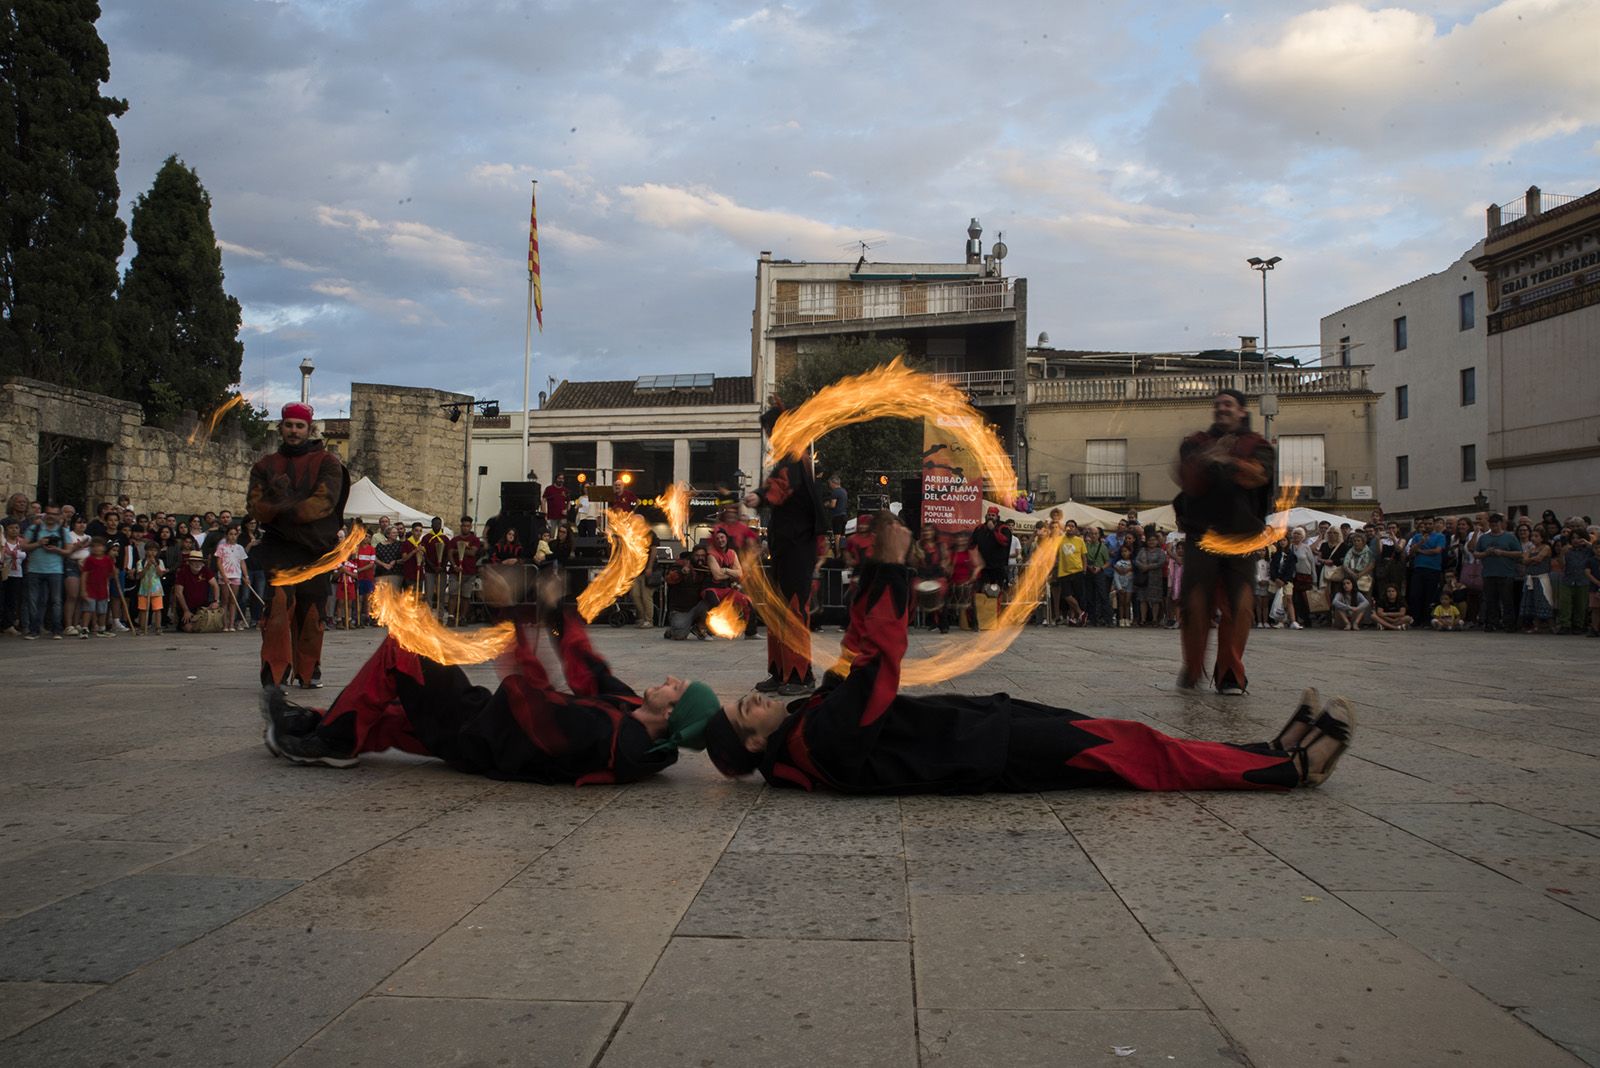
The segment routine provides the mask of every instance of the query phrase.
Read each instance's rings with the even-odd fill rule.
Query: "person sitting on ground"
[[[205,555],[199,550],[187,551],[185,565],[174,578],[174,593],[178,626],[183,632],[194,632],[196,617],[201,610],[217,603],[219,592],[215,576],[205,565]]]
[[[667,573],[664,580],[668,621],[662,637],[671,640],[686,640],[691,634],[703,641],[708,637],[701,624],[707,609],[701,602],[704,590],[711,580],[706,548],[697,544],[690,554],[680,559]]]
[[[1463,623],[1460,609],[1449,592],[1441,592],[1438,603],[1433,610],[1431,624],[1432,629],[1442,631],[1457,631],[1463,629]]]
[[[1286,789],[1325,782],[1352,739],[1355,717],[1349,702],[1336,696],[1323,707],[1315,690],[1308,689],[1288,722],[1273,741],[1242,746],[1169,737],[1139,722],[1095,718],[1003,694],[907,696],[898,692],[911,604],[908,530],[892,518],[880,517],[873,557],[867,564],[844,646],[854,652],[846,677],[830,671],[815,694],[787,703],[752,692],[728,703],[703,726],[706,749],[717,769],[732,777],[759,771],[771,786],[868,794],[1018,792],[1115,785],[1147,790]]]
[[[1337,626],[1341,629],[1355,631],[1360,628],[1372,606],[1372,601],[1356,588],[1355,580],[1347,575],[1340,581],[1331,604],[1332,613]]]
[[[483,574],[485,600],[517,619],[517,642],[507,657],[504,679],[495,691],[472,684],[461,667],[443,665],[407,650],[391,634],[325,711],[289,703],[281,687],[262,693],[263,741],[270,752],[298,764],[345,768],[357,765],[360,754],[392,749],[439,758],[460,771],[508,780],[584,785],[634,782],[672,766],[680,746],[699,748],[706,722],[720,711],[710,686],[670,676],[639,694],[612,673],[608,664],[591,646],[579,615],[570,607],[561,607],[561,579],[548,573],[538,587],[538,619],[552,634],[570,693],[556,688],[539,660],[533,605],[511,609],[511,589],[497,571]]]
[[[1393,582],[1384,587],[1384,591],[1378,599],[1372,614],[1373,621],[1381,630],[1407,630],[1413,621],[1407,610],[1407,605],[1398,585]]]

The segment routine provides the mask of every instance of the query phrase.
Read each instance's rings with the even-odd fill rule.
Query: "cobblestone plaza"
[[[1275,732],[1305,684],[1352,697],[1361,719],[1355,746],[1325,788],[1288,793],[1145,794],[1105,791],[971,797],[841,798],[724,781],[695,753],[656,780],[622,788],[545,787],[464,776],[434,762],[383,754],[348,772],[289,766],[260,745],[253,634],[119,639],[113,642],[0,644],[11,683],[0,718],[0,1064],[12,1065],[873,1065],[1557,1065],[1600,1061],[1600,660],[1591,641],[1478,635],[1257,632],[1250,653],[1252,693],[1243,699],[1176,692],[1176,636],[1168,631],[1027,630],[1007,654],[949,688],[1012,694],[1218,740],[1251,741]],[[618,674],[643,686],[671,670],[732,691],[763,675],[764,643],[663,643],[656,631],[594,630]],[[366,631],[328,636],[326,699],[379,641]]]

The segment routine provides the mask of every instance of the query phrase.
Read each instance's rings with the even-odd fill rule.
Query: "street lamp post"
[[[1283,259],[1277,255],[1269,258],[1251,257],[1246,260],[1249,266],[1260,273],[1262,286],[1262,316],[1263,320],[1261,353],[1262,357],[1263,381],[1262,409],[1264,422],[1263,432],[1270,441],[1271,435],[1271,423],[1277,408],[1276,397],[1270,374],[1270,346],[1268,326],[1267,274]],[[1239,359],[1239,367],[1242,372],[1242,350]]]

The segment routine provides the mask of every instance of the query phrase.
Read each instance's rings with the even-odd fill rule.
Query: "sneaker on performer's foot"
[[[274,731],[279,755],[294,763],[310,765],[318,765],[340,769],[355,767],[359,761],[353,753],[335,750],[317,733],[302,735],[288,734]]]
[[[770,693],[777,692],[780,688],[782,684],[780,679],[775,675],[770,675],[754,686],[754,690],[761,693]]]
[[[1231,672],[1216,678],[1215,687],[1220,694],[1234,696],[1246,694],[1246,683],[1234,677]]]
[[[812,692],[814,685],[803,682],[783,683],[777,690],[778,695],[784,697],[792,697],[803,696]]]

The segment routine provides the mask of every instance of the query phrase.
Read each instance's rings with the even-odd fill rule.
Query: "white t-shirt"
[[[218,563],[218,569],[224,579],[232,584],[242,580],[242,565],[247,557],[247,549],[241,545],[224,541],[215,549],[214,557]]]

